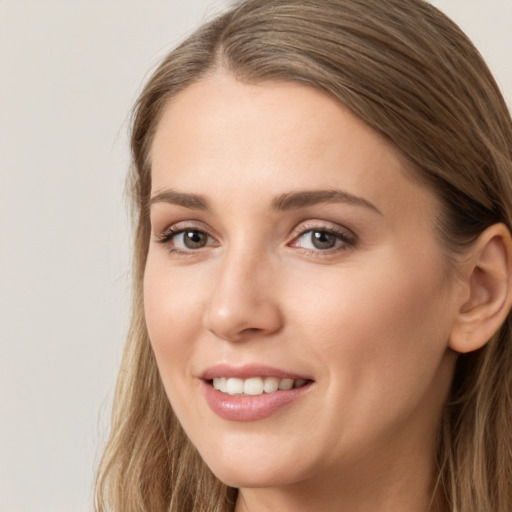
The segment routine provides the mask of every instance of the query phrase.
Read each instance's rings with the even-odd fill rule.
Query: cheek
[[[443,276],[438,265],[433,262],[417,260],[409,265],[393,254],[373,258],[371,265],[365,262],[343,268],[329,268],[319,271],[292,276],[288,283],[288,299],[293,309],[293,316],[302,318],[302,325],[312,330],[310,338],[319,338],[325,340],[324,348],[335,350],[356,349],[361,345],[368,348],[392,350],[393,346],[410,346],[409,339],[430,332],[438,332],[443,311],[449,316],[444,290]],[[350,332],[360,332],[362,337],[352,338]]]
[[[185,374],[189,367],[190,357],[194,348],[193,340],[197,338],[202,325],[201,305],[205,298],[201,296],[201,286],[200,279],[193,273],[187,273],[186,278],[182,277],[183,273],[175,271],[171,272],[167,265],[156,258],[152,258],[150,253],[148,259],[144,279],[144,308],[147,328],[152,347],[166,387],[169,381]]]
[[[301,318],[302,339],[307,340],[309,350],[314,353],[313,357],[323,362],[329,389],[340,403],[351,403],[352,410],[359,410],[361,422],[369,421],[375,413],[391,414],[413,407],[431,390],[438,389],[441,395],[444,391],[443,386],[436,386],[436,377],[445,355],[451,324],[451,312],[444,290],[443,277],[435,258],[413,259],[414,264],[396,255],[382,255],[371,265],[336,270],[330,268],[329,279],[317,279],[313,282],[303,281],[304,286],[302,295],[295,292],[295,318]]]

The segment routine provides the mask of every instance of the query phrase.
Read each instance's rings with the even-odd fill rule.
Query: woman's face
[[[288,83],[245,85],[219,73],[188,87],[169,103],[158,126],[151,152],[152,166],[151,236],[144,283],[145,314],[151,342],[165,389],[176,415],[204,460],[221,480],[236,487],[262,487],[361,475],[372,478],[372,471],[392,474],[404,466],[411,475],[431,469],[436,430],[452,375],[454,358],[447,348],[461,289],[448,276],[442,250],[433,226],[438,204],[432,193],[407,176],[404,159],[380,136],[333,99],[309,87]]]

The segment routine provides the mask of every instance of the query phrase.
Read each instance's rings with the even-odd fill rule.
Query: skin
[[[158,126],[152,148],[152,231],[144,282],[145,315],[152,346],[169,400],[191,441],[219,479],[240,489],[236,511],[382,511],[426,512],[432,497],[436,432],[453,373],[455,354],[448,346],[467,288],[447,272],[446,256],[434,228],[434,216],[439,206],[435,195],[408,176],[407,161],[389,143],[332,98],[309,87],[288,83],[244,85],[221,72],[189,86],[169,103]],[[229,421],[216,416],[207,405],[199,376],[205,369],[220,362],[235,366],[252,363],[269,365],[314,379],[310,389],[299,399],[262,420],[245,422]],[[290,209],[271,208],[282,194],[335,189],[359,197],[359,201],[326,201]],[[204,247],[186,248],[182,234],[160,243],[169,227],[204,232]],[[311,231],[336,231],[334,247],[326,251],[312,245]],[[168,191],[199,195],[210,204],[207,210],[192,202],[177,204]]]

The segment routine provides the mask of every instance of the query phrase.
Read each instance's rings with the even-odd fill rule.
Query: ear
[[[495,224],[486,229],[478,238],[469,251],[468,257],[462,264],[463,283],[465,291],[461,306],[451,333],[449,344],[450,348],[460,353],[466,353],[482,348],[498,330],[505,320],[510,310],[512,303],[512,239],[510,233],[504,224]]]

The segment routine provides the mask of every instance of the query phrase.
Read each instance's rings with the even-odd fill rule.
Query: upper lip
[[[290,379],[297,380],[301,379],[308,380],[312,380],[309,376],[265,365],[257,364],[246,364],[239,366],[224,364],[219,364],[210,367],[203,371],[199,377],[204,380],[210,380],[221,377],[246,379],[253,377],[273,377],[281,379]]]

